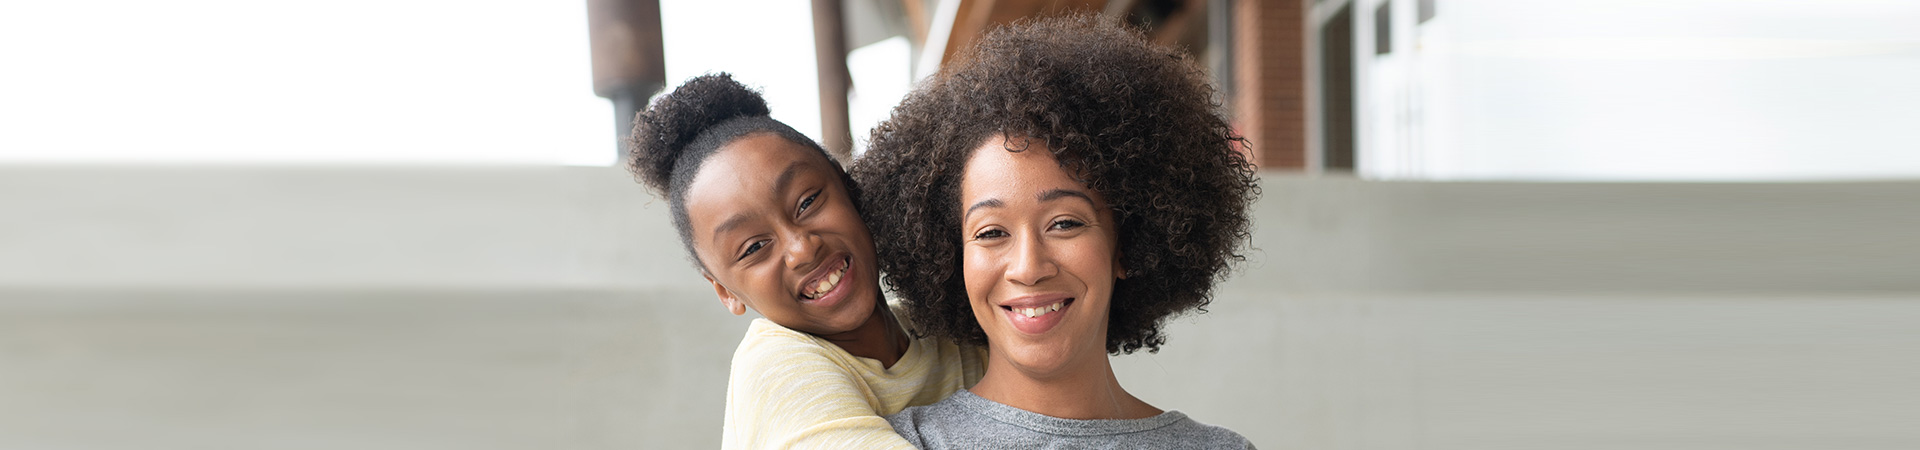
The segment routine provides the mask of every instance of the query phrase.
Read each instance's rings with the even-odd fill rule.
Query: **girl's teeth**
[[[811,298],[818,298],[838,285],[843,278],[849,267],[843,267],[811,286],[814,292],[810,292],[802,295]]]

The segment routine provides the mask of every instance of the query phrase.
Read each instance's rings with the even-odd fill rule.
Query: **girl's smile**
[[[687,190],[685,205],[694,248],[721,302],[737,315],[749,307],[776,323],[804,332],[824,336],[848,332],[871,320],[880,302],[872,241],[837,171],[823,155],[771,133],[744,136],[720,148],[702,164]]]

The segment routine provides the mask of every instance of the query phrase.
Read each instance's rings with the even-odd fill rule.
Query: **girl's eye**
[[[1070,230],[1084,226],[1085,224],[1079,221],[1070,219],[1062,219],[1053,223],[1052,228],[1059,230]]]
[[[819,194],[818,192],[811,194],[802,200],[798,208],[800,212],[804,212],[808,210],[815,200]]]
[[[1003,237],[1007,236],[1007,233],[998,229],[989,229],[976,234],[973,238],[978,239],[987,239]]]
[[[766,246],[769,241],[765,240],[761,240],[750,243],[738,260],[744,260],[745,258],[754,254],[761,249]]]

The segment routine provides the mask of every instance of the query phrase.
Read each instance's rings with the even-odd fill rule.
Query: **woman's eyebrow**
[[[1094,203],[1090,196],[1080,191],[1067,189],[1054,189],[1043,192],[1037,196],[1038,201],[1045,202],[1065,197],[1076,197],[1086,201],[1089,205]]]
[[[991,198],[977,202],[972,205],[963,213],[962,219],[963,223],[967,217],[969,217],[974,210],[985,207],[992,207],[996,208],[1005,206],[1003,202],[996,198]]]
[[[1065,197],[1079,198],[1090,204],[1094,203],[1090,196],[1080,191],[1068,189],[1053,189],[1041,193],[1036,196],[1039,202],[1045,202],[1054,200]],[[992,207],[996,208],[1004,206],[1004,202],[996,198],[992,198],[977,202],[972,205],[963,213],[962,220],[964,221],[974,210],[985,207]]]

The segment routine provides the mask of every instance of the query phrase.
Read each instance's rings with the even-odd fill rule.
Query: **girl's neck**
[[[1027,411],[1058,418],[1086,420],[1107,419],[1138,419],[1156,416],[1162,411],[1134,397],[1119,385],[1105,353],[1098,356],[1098,361],[1091,361],[1057,375],[1039,377],[1024,373],[1010,363],[997,357],[999,352],[990,352],[987,370],[981,381],[968,390],[980,397]]]
[[[876,302],[875,311],[867,320],[853,330],[831,335],[821,335],[820,337],[839,346],[853,356],[868,358],[880,361],[884,367],[890,368],[902,358],[908,349],[909,340],[890,309],[882,302]]]

